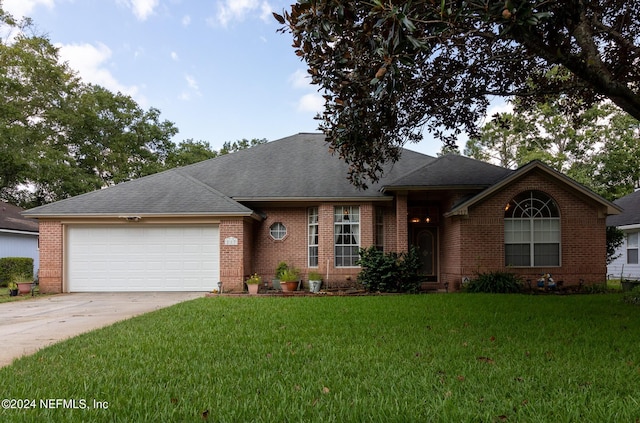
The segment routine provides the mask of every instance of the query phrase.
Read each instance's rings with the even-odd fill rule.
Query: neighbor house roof
[[[615,226],[620,227],[640,224],[640,190],[638,190],[613,202],[624,210],[622,213],[617,215],[608,217],[607,220],[607,226]]]
[[[39,230],[39,225],[37,220],[26,218],[21,215],[23,209],[5,202],[0,202],[0,231],[7,231],[30,232],[37,234]]]
[[[467,215],[470,207],[499,191],[509,184],[526,175],[532,172],[537,171],[541,172],[551,178],[562,181],[575,192],[588,198],[606,208],[606,215],[612,215],[620,213],[622,210],[619,206],[607,200],[570,178],[538,160],[534,160],[516,170],[493,185],[474,196],[454,206],[445,216],[458,215]]]

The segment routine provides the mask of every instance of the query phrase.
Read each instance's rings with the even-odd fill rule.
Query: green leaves
[[[636,118],[640,118],[640,72],[636,62],[640,59],[636,34],[640,33],[640,2],[585,2],[574,0],[568,2],[516,0],[484,2],[434,1],[403,1],[341,2],[320,0],[299,2],[291,6],[291,13],[276,16],[276,20],[286,26],[280,30],[292,34],[295,53],[308,65],[312,80],[325,95],[325,112],[317,119],[330,144],[351,167],[350,180],[363,189],[369,181],[378,181],[382,168],[380,163],[397,161],[399,148],[410,142],[419,142],[427,131],[450,147],[454,146],[459,134],[465,132],[471,137],[476,136],[478,122],[484,121],[489,103],[493,98],[518,96],[526,101],[526,105],[545,100],[548,95],[566,94],[566,106],[573,111],[588,109],[595,101],[607,97]],[[567,72],[564,79],[549,80],[546,75],[559,65]]]

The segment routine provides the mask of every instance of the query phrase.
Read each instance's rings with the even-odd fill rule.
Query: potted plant
[[[262,278],[256,273],[255,273],[249,277],[246,281],[247,286],[249,294],[252,295],[257,295],[259,286],[262,282]]]
[[[309,291],[315,293],[319,292],[322,281],[321,280],[321,276],[318,272],[312,271],[310,271],[308,276],[309,280]]]
[[[18,287],[16,283],[12,281],[8,283],[9,295],[12,296],[17,296],[18,294]]]
[[[276,268],[275,274],[275,278],[272,280],[272,284],[274,289],[280,290],[281,288],[280,282],[282,273],[287,270],[288,270],[288,266],[285,261],[281,261]]]
[[[14,276],[13,282],[17,285],[18,290],[20,294],[27,294],[31,292],[31,288],[33,283],[33,278],[26,274],[19,274]]]
[[[291,268],[282,272],[280,276],[280,280],[283,291],[295,291],[298,286],[299,280],[299,274],[297,270],[293,268]]]

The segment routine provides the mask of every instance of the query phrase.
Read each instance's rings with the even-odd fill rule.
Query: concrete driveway
[[[205,296],[204,293],[191,292],[186,293],[162,292],[160,293],[78,293],[39,297],[32,300],[10,302],[0,304],[0,342],[2,346],[0,357],[0,367],[11,364],[15,358],[34,353],[41,348],[88,331],[109,325],[118,321],[159,309],[181,302]]]

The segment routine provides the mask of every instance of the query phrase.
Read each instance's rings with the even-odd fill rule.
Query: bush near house
[[[6,257],[4,258],[0,258],[0,286],[6,287],[9,281],[17,275],[26,275],[32,278],[33,276],[33,259],[24,257]]]
[[[370,292],[416,292],[420,284],[420,277],[419,272],[421,265],[419,254],[417,249],[413,248],[407,253],[397,253],[393,252],[385,253],[374,247],[359,250],[360,257],[358,263],[362,269],[357,278],[358,282],[362,284],[365,289]]]
[[[515,274],[507,272],[493,271],[495,272],[478,273],[475,278],[471,280],[465,288],[466,292],[477,293],[514,293],[521,292],[523,285],[522,280]]]

